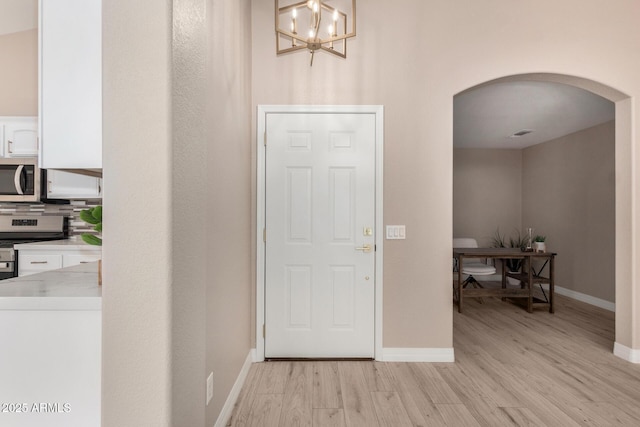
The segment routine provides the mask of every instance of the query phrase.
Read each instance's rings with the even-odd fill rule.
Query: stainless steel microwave
[[[39,201],[40,197],[40,173],[37,158],[0,158],[0,202],[30,202]]]

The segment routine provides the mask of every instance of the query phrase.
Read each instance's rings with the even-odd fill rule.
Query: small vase
[[[537,252],[546,252],[546,246],[545,242],[534,242],[533,245],[534,250]]]

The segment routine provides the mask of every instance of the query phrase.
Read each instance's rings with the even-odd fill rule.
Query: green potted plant
[[[546,236],[538,235],[536,235],[533,240],[533,247],[536,252],[546,252]]]
[[[520,232],[516,229],[516,233],[515,237],[511,236],[507,239],[505,235],[500,234],[499,227],[492,238],[492,247],[501,247],[520,248],[522,251],[526,246],[528,242],[528,238],[522,236]],[[520,271],[523,259],[505,259],[505,266],[509,272],[515,273]],[[520,285],[520,281],[511,277],[507,277],[508,283],[514,285]]]
[[[502,247],[519,248],[521,249],[525,247],[527,243],[527,239],[521,235],[519,231],[515,229],[516,233],[516,237],[509,236],[507,244],[507,236],[500,234],[499,227],[494,234],[492,238],[492,247]],[[509,271],[514,272],[519,271],[522,263],[522,259],[507,259],[506,264]]]
[[[94,230],[100,233],[102,232],[102,207],[103,206],[99,205],[92,208],[87,209],[80,212],[80,218],[87,223],[93,225]],[[101,246],[102,244],[102,239],[94,234],[88,233],[83,233],[81,236],[82,240],[89,244]]]
[[[99,233],[102,233],[102,206],[100,205],[80,211],[80,218],[87,223],[93,225],[93,229]],[[90,233],[83,233],[81,236],[82,240],[88,244],[93,245],[102,246],[102,238]],[[98,262],[98,284],[102,286],[102,261],[101,258]]]

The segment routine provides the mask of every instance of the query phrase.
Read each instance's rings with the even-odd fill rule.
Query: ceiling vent
[[[509,136],[512,138],[516,138],[521,137],[528,134],[533,132],[533,130],[527,129],[523,129]]]

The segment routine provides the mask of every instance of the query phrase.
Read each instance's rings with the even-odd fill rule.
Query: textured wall
[[[102,426],[107,427],[180,425],[171,420],[173,370],[172,347],[172,302],[173,286],[179,286],[173,279],[174,237],[172,215],[173,162],[171,64],[172,20],[172,1],[144,0],[111,0],[103,2],[103,198],[105,228],[103,250],[103,353]],[[202,411],[193,415],[202,417]]]
[[[207,2],[210,7],[208,19],[210,33],[208,83],[207,96],[209,103],[207,118],[208,127],[207,184],[208,196],[207,207],[208,253],[207,268],[208,285],[207,292],[207,374],[213,371],[214,385],[213,399],[207,408],[207,426],[213,425],[228,395],[253,344],[250,339],[252,321],[251,302],[255,287],[252,277],[251,250],[251,148],[253,140],[250,130],[252,111],[250,102],[251,50],[251,38],[245,29],[250,28],[250,0],[218,0]]]
[[[207,156],[208,145],[205,113],[207,96],[206,91],[207,35],[206,0],[172,0],[171,85],[171,198],[172,263],[171,306],[171,425],[206,426],[205,403],[206,377],[205,373],[207,328],[206,321],[206,296],[212,280],[207,270],[209,255],[207,251],[207,243],[211,237],[209,223],[212,219],[209,213],[207,199],[211,195],[209,191],[207,170],[209,166]]]
[[[103,426],[152,425],[213,425],[250,350],[251,253],[250,232],[250,44],[242,35],[250,21],[249,1],[176,0],[164,2],[110,2],[104,6],[105,110],[104,152],[105,220],[117,225],[109,228],[104,248],[104,345]],[[214,395],[212,403],[205,408],[205,380],[210,371],[214,373]],[[119,144],[125,134],[130,145]],[[132,211],[116,208],[122,202]]]

